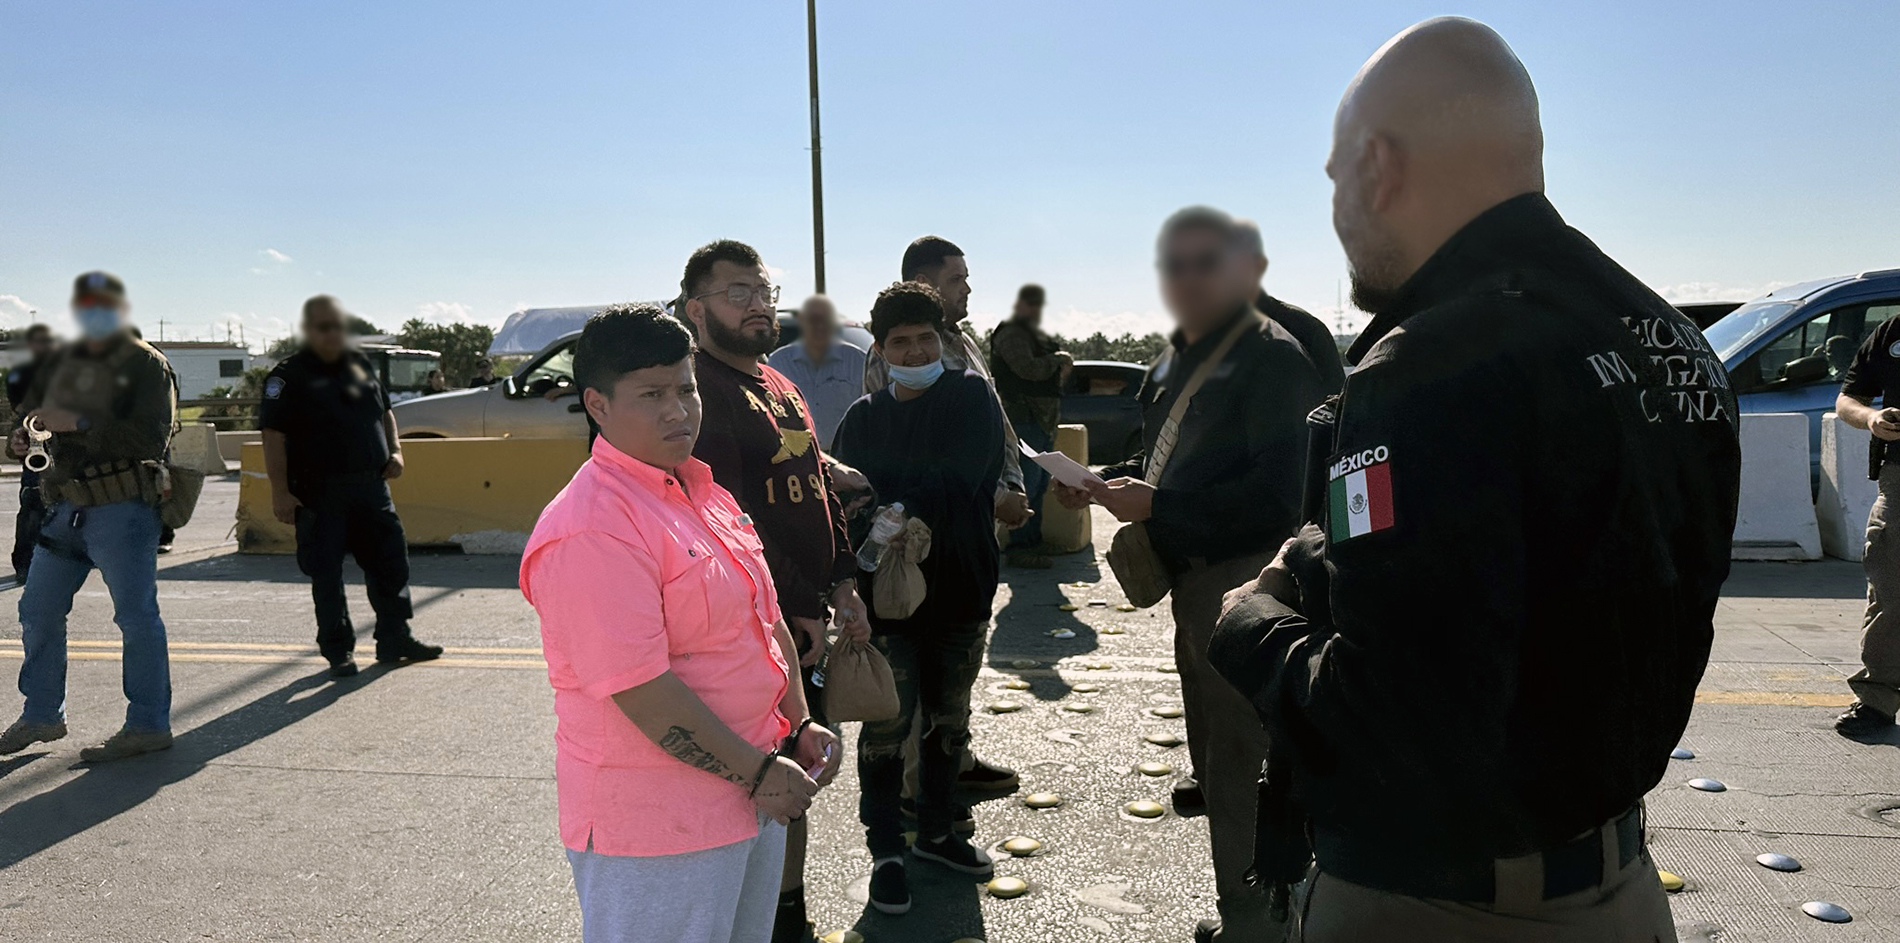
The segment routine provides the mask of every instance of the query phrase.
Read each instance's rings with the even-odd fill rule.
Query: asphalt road
[[[0,941],[540,941],[578,938],[578,910],[555,830],[551,706],[533,613],[516,592],[512,559],[422,554],[414,559],[418,635],[450,646],[442,661],[331,683],[312,647],[308,593],[290,558],[236,556],[225,541],[237,488],[231,479],[212,483],[200,515],[162,565],[161,599],[173,642],[176,746],[169,752],[89,769],[77,763],[77,749],[109,734],[122,719],[117,643],[103,586],[88,583],[72,614],[71,739],[0,760]],[[1059,792],[1066,804],[1038,813],[1011,796],[977,808],[982,842],[1025,834],[1045,843],[1039,857],[1000,860],[998,873],[1026,879],[1032,892],[1013,901],[988,898],[979,886],[922,863],[912,869],[918,906],[905,918],[884,918],[864,906],[866,868],[850,769],[818,801],[809,882],[814,917],[823,933],[854,927],[872,942],[1186,940],[1194,920],[1213,913],[1204,819],[1130,818],[1121,809],[1131,799],[1166,799],[1169,781],[1132,771],[1143,760],[1186,764],[1185,749],[1149,746],[1141,735],[1182,726],[1151,711],[1179,702],[1166,610],[1121,612],[1118,588],[1092,554],[1073,555],[1046,574],[1009,570],[977,705],[1011,700],[1023,709],[999,715],[980,708],[973,725],[979,753],[1022,769],[1026,790]],[[1687,884],[1671,898],[1683,939],[1708,941],[1881,940],[1900,937],[1900,738],[1870,747],[1841,740],[1828,729],[1856,655],[1861,586],[1852,564],[1739,565],[1720,611],[1715,652],[1685,744],[1697,758],[1676,762],[1649,800],[1653,855]],[[1837,901],[1856,917],[1847,925],[1819,924],[1797,909],[1812,899]],[[1752,863],[1763,850],[1795,855],[1806,869],[1785,875]],[[0,638],[0,671],[18,663],[17,625],[10,619]],[[1701,775],[1726,781],[1726,793],[1695,792],[1684,782]],[[359,627],[371,624],[359,590],[353,592]]]

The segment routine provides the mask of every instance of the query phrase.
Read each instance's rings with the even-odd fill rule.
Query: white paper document
[[[1103,479],[1087,468],[1060,452],[1038,452],[1025,443],[1019,443],[1022,454],[1050,473],[1053,478],[1065,485],[1075,488],[1085,488],[1091,484],[1104,484]]]

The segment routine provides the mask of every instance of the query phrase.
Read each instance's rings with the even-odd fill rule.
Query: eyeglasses
[[[755,295],[768,308],[776,306],[780,297],[781,288],[774,285],[751,286],[743,284],[733,284],[724,289],[704,293],[693,298],[700,299],[716,295],[723,294],[730,304],[739,307],[747,306]]]

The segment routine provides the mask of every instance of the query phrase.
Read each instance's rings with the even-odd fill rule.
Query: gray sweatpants
[[[1872,507],[1867,527],[1863,564],[1868,583],[1868,597],[1861,648],[1862,670],[1849,679],[1850,688],[1861,702],[1884,713],[1893,714],[1900,708],[1900,533],[1891,532],[1886,519],[1893,503],[1900,498],[1900,465],[1888,464],[1881,469],[1878,495]]]
[[[773,929],[785,850],[785,827],[762,815],[756,838],[699,852],[655,857],[613,856],[590,851],[567,851],[581,905],[584,943],[630,943],[663,940],[678,943],[768,943]]]

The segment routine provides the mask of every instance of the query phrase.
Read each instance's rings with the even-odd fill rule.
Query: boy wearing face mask
[[[884,290],[871,310],[871,328],[878,353],[889,365],[890,385],[859,400],[847,412],[837,432],[834,454],[869,478],[882,503],[901,502],[907,514],[929,525],[932,543],[920,565],[927,591],[919,608],[906,620],[885,619],[872,610],[873,641],[893,666],[901,711],[895,719],[863,725],[858,744],[860,815],[874,861],[869,898],[882,913],[901,914],[910,907],[900,806],[904,774],[903,747],[917,715],[928,719],[919,756],[918,834],[911,856],[985,879],[992,873],[989,856],[952,831],[958,812],[954,796],[960,761],[969,740],[970,695],[981,663],[980,639],[989,618],[998,578],[998,550],[993,529],[995,489],[1002,470],[1003,416],[985,379],[970,370],[946,371],[942,358],[943,304],[934,288],[908,281]],[[862,573],[860,597],[872,599],[874,574]]]
[[[81,337],[54,355],[38,372],[20,407],[53,437],[45,444],[54,462],[40,477],[47,511],[19,607],[24,656],[18,685],[27,698],[21,718],[0,737],[0,754],[14,753],[36,742],[52,742],[65,737],[66,619],[77,591],[96,567],[109,589],[122,635],[124,689],[129,702],[123,728],[103,744],[81,750],[82,761],[99,762],[171,747],[168,647],[156,595],[156,556],[162,527],[157,507],[156,469],[166,454],[177,418],[172,370],[163,355],[133,335],[122,281],[106,272],[81,274],[74,285],[73,312]],[[25,429],[15,429],[9,443],[14,455],[23,455],[29,446]]]

